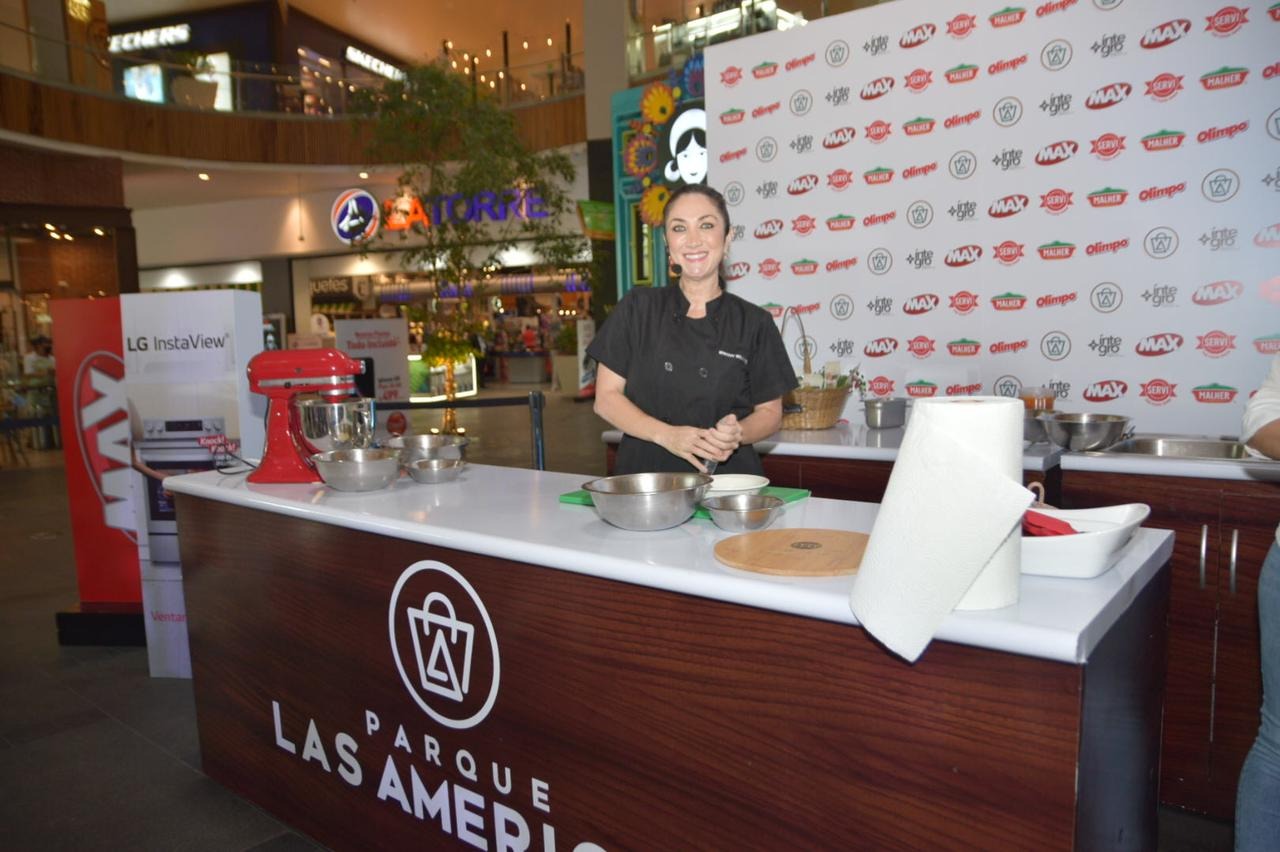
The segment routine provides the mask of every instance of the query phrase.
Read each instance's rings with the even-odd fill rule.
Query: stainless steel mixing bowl
[[[590,494],[596,510],[606,522],[624,529],[640,531],[660,530],[680,525],[690,518],[712,482],[712,476],[691,471],[690,473],[643,473],[619,475],[601,478],[584,483],[582,487]]]
[[[297,399],[295,403],[303,438],[317,453],[343,449],[361,449],[371,447],[376,423],[374,400],[360,397],[348,397],[335,400],[318,396],[308,396]]]
[[[1111,414],[1048,412],[1036,417],[1044,428],[1049,441],[1059,447],[1075,452],[1105,449],[1123,438],[1130,421],[1129,417]]]
[[[448,434],[413,434],[393,437],[385,442],[386,446],[399,452],[402,465],[407,466],[416,460],[437,458],[444,459],[464,459],[466,447],[470,439],[463,436]]]
[[[431,484],[447,482],[456,479],[465,467],[466,462],[460,459],[428,458],[414,460],[407,465],[406,469],[413,480],[420,483]]]
[[[702,501],[702,506],[707,509],[714,523],[722,529],[733,532],[742,532],[762,529],[770,525],[781,511],[784,501],[777,497],[757,494],[733,494],[729,495],[708,497]]]
[[[400,471],[398,454],[394,450],[378,449],[343,449],[314,454],[312,458],[324,483],[337,490],[358,492],[378,490],[390,486],[398,478]]]

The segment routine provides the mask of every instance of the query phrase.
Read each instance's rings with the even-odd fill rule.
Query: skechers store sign
[[[190,26],[186,23],[112,35],[109,37],[108,49],[110,53],[132,52],[172,46],[189,43],[191,36]]]
[[[448,220],[455,223],[479,223],[485,220],[503,222],[513,219],[542,219],[550,216],[543,199],[533,191],[508,189],[496,192],[484,191],[469,197],[459,194],[424,197],[401,195],[383,201],[380,210],[377,200],[365,190],[345,190],[336,199],[331,211],[331,225],[337,238],[347,244],[369,240],[379,231],[410,231],[416,224],[426,229],[435,221]]]

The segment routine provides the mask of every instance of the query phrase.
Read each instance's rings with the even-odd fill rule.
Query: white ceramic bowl
[[[1069,523],[1079,532],[1069,535],[1047,536],[1023,536],[1021,548],[1021,570],[1024,574],[1085,579],[1096,577],[1110,568],[1119,557],[1121,551],[1151,511],[1147,504],[1134,503],[1100,508],[1074,510],[1036,509],[1040,513]]]
[[[712,482],[706,496],[724,496],[736,494],[757,494],[770,483],[766,477],[747,474],[716,474],[712,476]]]

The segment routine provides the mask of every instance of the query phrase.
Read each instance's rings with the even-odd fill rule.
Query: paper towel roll
[[[1021,457],[1024,408],[1020,401],[999,396],[916,401],[851,594],[851,609],[862,624],[894,652],[912,661],[918,658],[948,614],[955,608],[987,609],[1007,606],[1017,602],[1020,566],[1019,523],[1034,496],[1021,485]]]

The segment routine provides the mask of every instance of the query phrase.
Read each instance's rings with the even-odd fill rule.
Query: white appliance
[[[215,466],[214,452],[200,440],[225,434],[225,421],[221,416],[183,419],[148,419],[143,421],[143,438],[134,444],[138,459],[149,468],[161,472],[177,474],[210,470]],[[150,559],[153,563],[179,563],[176,517],[172,496],[165,491],[162,481],[150,476],[144,476],[146,491],[145,501]]]

